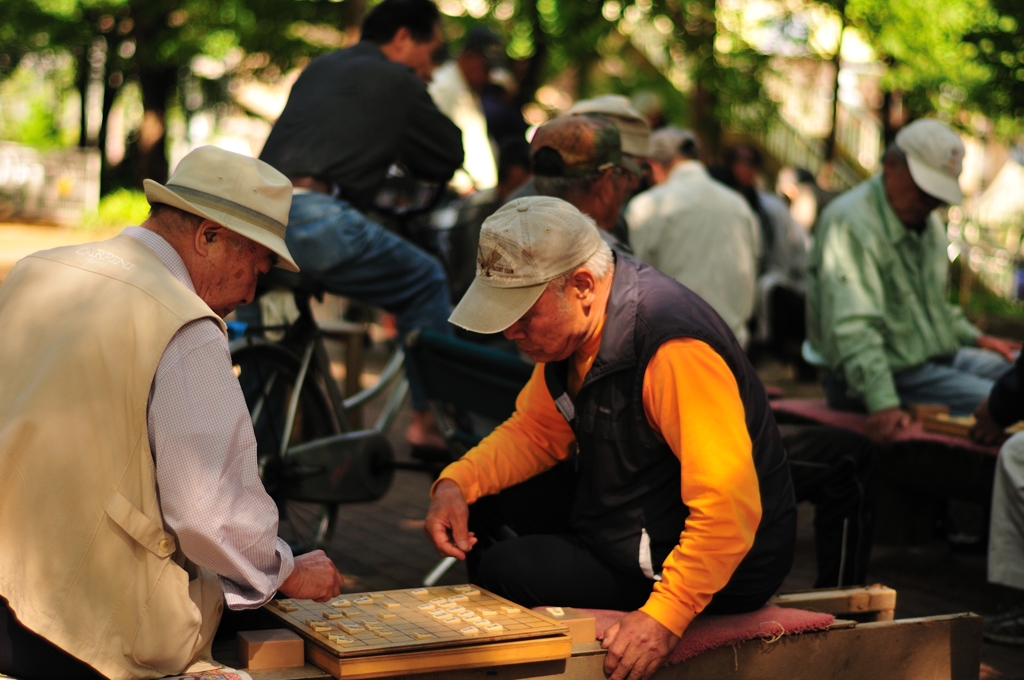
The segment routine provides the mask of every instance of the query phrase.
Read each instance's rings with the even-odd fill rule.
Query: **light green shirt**
[[[949,262],[947,254],[948,243],[942,221],[932,212],[921,235],[906,228],[891,209],[880,175],[867,180],[834,200],[820,215],[808,270],[807,327],[809,343],[847,382],[851,396],[863,399],[870,413],[901,404],[891,374],[918,366],[930,359],[954,354],[962,345],[973,345],[980,333],[945,296]]]

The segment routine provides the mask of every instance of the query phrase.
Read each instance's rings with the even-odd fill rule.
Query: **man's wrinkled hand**
[[[907,426],[912,422],[909,414],[896,407],[892,407],[869,414],[865,424],[865,433],[870,439],[879,444],[888,444],[899,429]]]
[[[436,485],[424,526],[424,532],[434,545],[439,555],[455,557],[464,561],[467,554],[478,541],[473,533],[468,531],[468,506],[458,484],[448,479],[443,479]]]
[[[344,579],[331,559],[320,549],[312,552],[296,556],[292,573],[279,588],[280,592],[288,597],[296,599],[309,599],[319,602],[326,602],[340,593],[344,583]]]
[[[604,672],[612,680],[644,680],[652,675],[662,664],[669,653],[676,647],[680,638],[652,617],[641,611],[634,611],[625,615],[605,631],[602,645],[608,652],[604,665]]]
[[[976,339],[975,344],[978,348],[987,349],[998,353],[1011,362],[1015,361],[1014,352],[1019,352],[1021,349],[1021,343],[1016,341],[983,334]]]
[[[992,445],[1001,444],[1007,437],[1005,430],[994,421],[988,406],[988,400],[984,399],[974,412],[974,416],[976,420],[975,424],[970,428],[969,434],[972,440],[981,444]]]

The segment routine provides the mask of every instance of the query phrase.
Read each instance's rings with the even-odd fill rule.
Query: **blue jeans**
[[[424,251],[372,221],[345,201],[317,193],[293,195],[285,242],[302,273],[315,279],[330,292],[385,309],[395,315],[399,332],[403,339],[412,329],[421,328],[451,334],[452,330],[447,320],[451,310],[446,274],[439,262]],[[421,412],[428,407],[423,385],[411,364],[406,362],[413,408]]]
[[[894,373],[893,378],[901,404],[916,403],[935,403],[948,405],[952,415],[969,415],[988,396],[995,381],[1013,365],[1003,357],[993,351],[976,348],[960,348],[950,360],[933,360],[914,368]],[[832,372],[825,378],[825,388],[830,407],[842,410],[865,411],[862,401],[848,395],[846,381]]]

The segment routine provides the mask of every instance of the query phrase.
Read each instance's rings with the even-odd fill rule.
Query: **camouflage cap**
[[[613,121],[606,117],[597,115],[582,115],[556,118],[538,128],[531,142],[531,157],[535,174],[544,177],[579,177],[599,172],[619,165],[622,161],[621,145],[619,132]]]
[[[648,122],[641,113],[634,108],[626,97],[619,95],[604,95],[593,98],[579,101],[567,110],[567,115],[582,114],[600,114],[610,117],[620,132],[622,153],[643,158],[648,156],[651,131]]]

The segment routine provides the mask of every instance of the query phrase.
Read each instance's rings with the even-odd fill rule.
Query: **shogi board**
[[[306,600],[274,600],[264,608],[307,639],[307,657],[317,665],[338,677],[372,677],[385,674],[382,669],[410,672],[568,658],[571,652],[571,643],[566,626],[549,617],[516,604],[475,586],[461,585],[346,594],[324,604]]]

